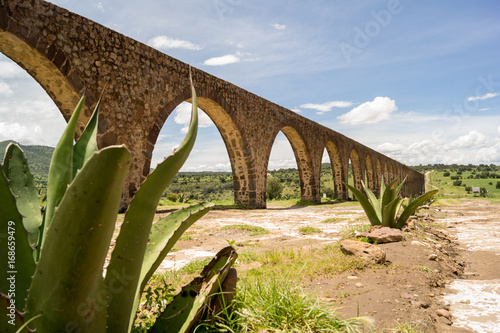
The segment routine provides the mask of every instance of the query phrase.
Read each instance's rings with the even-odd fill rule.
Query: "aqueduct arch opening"
[[[339,198],[346,199],[345,186],[342,184],[343,182],[342,176],[343,174],[341,155],[337,146],[334,142],[330,141],[326,144],[326,148],[330,161],[331,165],[336,197]]]
[[[227,151],[231,167],[234,187],[234,203],[252,207],[256,202],[250,193],[255,194],[255,185],[250,176],[250,171],[253,167],[250,160],[248,152],[245,152],[245,144],[240,131],[231,117],[225,109],[217,102],[209,97],[197,96],[197,105],[212,121],[221,136]],[[172,108],[175,102],[166,109],[164,109],[156,123],[156,129],[150,132],[150,140],[157,141],[161,128],[176,107]],[[182,95],[175,99],[175,101],[186,102],[192,102],[190,89],[186,89]],[[155,145],[150,145],[151,153]],[[197,140],[203,140],[198,134]]]
[[[301,196],[301,200],[313,202],[316,201],[317,191],[314,180],[311,159],[306,145],[300,134],[292,126],[284,126],[281,130],[291,145],[293,151],[299,174]],[[270,150],[267,154],[267,165],[269,164]],[[278,132],[273,137],[276,139]]]

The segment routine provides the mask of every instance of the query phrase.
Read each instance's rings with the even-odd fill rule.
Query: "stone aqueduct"
[[[106,94],[99,121],[99,143],[101,147],[123,143],[131,151],[133,160],[123,197],[124,203],[128,202],[149,172],[152,153],[160,131],[165,121],[178,104],[189,99],[188,65],[137,41],[50,3],[40,0],[0,0],[0,51],[21,66],[43,87],[59,108],[64,117],[68,120],[84,89],[89,84],[84,115],[78,134],[87,120],[106,82]],[[345,136],[205,72],[192,67],[194,84],[198,94],[198,103],[218,128],[227,149],[233,173],[235,202],[255,208],[266,208],[266,182],[268,161],[275,138],[281,130],[290,142],[298,165],[302,200],[320,202],[320,183],[321,161],[325,147],[330,158],[337,196],[346,199],[348,194],[341,182],[347,182],[349,163],[352,165],[355,186],[361,189],[361,180],[366,180],[370,188],[377,192],[382,176],[387,180],[407,177],[407,182],[403,189],[404,195],[421,194],[425,180],[422,174]]]

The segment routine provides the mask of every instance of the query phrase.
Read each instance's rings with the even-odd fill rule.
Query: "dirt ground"
[[[331,278],[319,278],[312,281],[303,281],[303,286],[307,291],[318,295],[322,301],[339,308],[344,317],[369,316],[374,320],[374,329],[394,328],[397,323],[418,325],[418,332],[469,332],[463,329],[450,326],[451,321],[436,315],[435,311],[442,308],[449,309],[449,305],[443,303],[441,298],[447,285],[454,279],[464,278],[464,272],[475,271],[477,275],[492,274],[498,276],[498,265],[491,266],[492,259],[498,263],[499,257],[487,252],[469,252],[457,242],[454,227],[448,222],[462,219],[464,224],[471,220],[470,212],[477,208],[478,200],[457,201],[446,206],[433,206],[426,210],[420,210],[417,226],[413,231],[405,233],[406,239],[401,242],[378,245],[386,252],[386,264],[367,269],[344,272]],[[349,225],[367,222],[362,209],[356,203],[342,203],[285,208],[270,204],[267,210],[212,210],[187,231],[190,239],[178,241],[178,250],[168,256],[161,268],[166,269],[181,266],[196,257],[211,256],[230,242],[234,242],[241,253],[251,246],[253,252],[282,248],[305,248],[313,246],[322,247],[329,244],[337,244],[341,237],[341,231]],[[259,226],[271,231],[266,235],[251,236],[250,232],[239,230],[222,230],[224,226],[239,224]],[[483,201],[481,209],[492,216],[497,214],[499,205]],[[306,226],[321,229],[321,233],[305,235],[298,230]],[[258,267],[257,263],[237,266],[240,276],[245,270]],[[330,218],[336,218],[334,223],[322,222]]]

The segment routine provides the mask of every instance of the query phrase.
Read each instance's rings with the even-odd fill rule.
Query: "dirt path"
[[[443,299],[445,286],[462,277],[464,272],[488,270],[491,257],[478,251],[469,252],[467,248],[457,242],[454,228],[447,228],[451,222],[446,218],[459,217],[464,225],[480,218],[479,213],[470,209],[479,201],[475,200],[466,206],[459,202],[443,207],[434,206],[429,210],[420,212],[420,219],[425,225],[424,230],[420,228],[408,233],[405,241],[380,245],[387,253],[387,264],[356,271],[346,271],[334,277],[325,278],[321,276],[302,281],[303,287],[309,292],[317,294],[323,301],[340,308],[345,317],[369,316],[374,319],[376,329],[395,327],[396,323],[403,323],[427,332],[469,332],[465,329],[450,326],[451,322],[436,315],[435,311],[441,308],[450,309],[450,303]],[[170,254],[162,265],[162,269],[178,268],[195,258],[211,256],[230,242],[236,244],[241,254],[249,249],[256,252],[282,248],[306,249],[338,244],[343,230],[349,225],[367,223],[366,217],[357,203],[343,203],[314,206],[286,208],[270,205],[268,210],[212,210],[189,230],[187,240],[178,242],[178,251]],[[262,227],[271,233],[264,235],[252,235],[247,231],[222,228],[228,226],[241,224]],[[498,211],[499,205],[488,204],[480,209],[494,216]],[[300,230],[303,226],[321,229],[320,233],[305,236]],[[236,268],[243,274],[245,270],[259,267],[258,262],[253,265],[240,265]],[[498,264],[491,274],[497,275]],[[437,259],[431,261],[431,255],[436,255]],[[328,218],[331,223],[324,223]]]

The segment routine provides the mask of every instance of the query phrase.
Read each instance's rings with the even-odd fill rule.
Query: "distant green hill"
[[[35,178],[41,180],[46,179],[48,176],[50,162],[54,149],[53,147],[44,146],[36,145],[22,145],[18,144],[24,152],[27,158],[30,169]],[[0,160],[3,164],[5,149],[9,143],[14,141],[9,140],[0,142]]]

